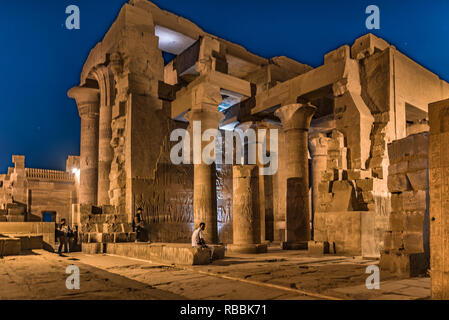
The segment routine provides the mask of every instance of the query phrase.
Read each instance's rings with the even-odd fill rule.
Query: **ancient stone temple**
[[[79,184],[78,179],[79,157],[75,156],[69,156],[66,163],[66,171],[29,168],[25,167],[25,157],[16,155],[11,158],[15,166],[9,168],[7,174],[0,174],[0,222],[28,222],[39,221],[54,222],[59,220],[65,218],[68,223],[73,224],[72,215],[76,210],[78,202],[78,188]]]
[[[267,242],[277,243],[285,249],[305,249],[310,241],[330,244],[333,252],[371,257],[389,256],[396,248],[392,243],[405,226],[392,221],[408,210],[418,211],[415,221],[428,216],[427,207],[397,208],[398,199],[425,198],[426,183],[421,182],[428,165],[408,170],[399,168],[403,161],[420,166],[418,149],[415,157],[398,154],[399,144],[388,148],[388,144],[412,136],[405,144],[428,139],[422,132],[428,132],[428,103],[449,98],[449,84],[407,57],[386,41],[369,34],[326,54],[322,65],[314,68],[286,57],[263,58],[249,52],[243,47],[207,33],[188,20],[163,10],[146,0],[132,0],[123,6],[116,20],[104,37],[91,51],[84,65],[78,85],[68,91],[68,95],[76,101],[81,121],[81,144],[78,223],[97,210],[110,212],[120,224],[131,223],[137,208],[142,208],[150,239],[156,242],[189,242],[194,225],[206,221],[206,238],[209,243],[225,243],[258,253]],[[172,139],[172,133],[177,129],[195,132],[195,123],[200,123],[200,135],[217,128],[223,137],[228,132],[246,135],[252,130],[258,133],[270,132],[270,147],[258,136],[255,143],[244,143],[244,150],[263,145],[267,154],[276,161],[276,169],[264,175],[267,164],[243,155],[240,163],[236,154],[231,163],[206,162],[174,163],[170,153],[180,139]],[[429,238],[416,222],[414,231],[406,236],[409,245]],[[416,244],[420,252],[428,252],[422,245]],[[203,149],[210,140],[199,142]],[[195,151],[187,154],[195,159]]]

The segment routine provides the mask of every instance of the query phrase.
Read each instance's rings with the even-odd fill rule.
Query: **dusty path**
[[[80,253],[74,253],[63,257],[37,249],[34,254],[0,258],[0,300],[15,299],[131,299],[160,299],[164,300],[183,299],[247,299],[251,300],[266,299],[313,299],[301,295],[271,288],[263,288],[254,285],[193,273],[182,269],[132,260],[127,258],[97,255],[93,256]],[[67,266],[74,264],[80,268],[80,290],[68,290],[65,285],[66,280],[69,275],[65,273]]]
[[[306,252],[271,250],[266,254],[254,255],[233,255],[206,266],[181,267],[122,257],[107,255],[91,255],[80,253],[72,253],[63,257],[41,250],[37,250],[30,254],[0,259],[0,299],[142,299],[147,300],[154,299],[171,300],[175,299],[252,300],[278,300],[343,299],[427,299],[430,294],[430,278],[400,279],[391,274],[381,273],[381,290],[368,290],[364,284],[368,275],[365,272],[367,266],[378,262],[357,257],[345,257],[328,255],[319,257],[308,256]],[[81,290],[68,290],[64,284],[68,276],[65,272],[67,267],[73,264],[80,268]]]

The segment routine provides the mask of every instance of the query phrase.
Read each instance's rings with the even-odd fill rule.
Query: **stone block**
[[[308,244],[308,254],[313,255],[321,255],[328,254],[330,251],[330,247],[329,242],[325,241],[309,241]]]
[[[267,244],[228,244],[226,247],[226,251],[229,253],[238,253],[249,254],[266,253],[267,251]]]
[[[82,243],[81,248],[82,246],[82,252],[86,254],[99,254],[104,253],[104,244],[102,243]]]
[[[20,255],[21,251],[21,243],[20,239],[16,238],[4,237],[5,238],[0,238],[0,256]]]
[[[385,271],[389,271],[400,276],[415,277],[426,274],[429,267],[429,258],[427,254],[421,253],[393,253],[382,253],[379,266],[381,270]]]
[[[403,232],[401,231],[392,231],[391,234],[391,243],[390,250],[396,251],[404,249],[403,248]]]
[[[121,232],[117,232],[113,234],[114,236],[113,241],[114,243],[119,242],[128,242],[129,240],[129,235],[127,233]]]
[[[384,234],[384,250],[388,252],[393,249],[392,240],[392,231],[386,231]]]
[[[222,245],[209,245],[209,246],[214,248],[213,257],[214,260],[218,260],[223,259],[225,258],[225,254],[226,248]]]
[[[328,182],[322,182],[320,183],[319,183],[318,187],[318,191],[321,193],[329,193],[330,191],[330,186]]]
[[[322,173],[322,177],[321,177],[323,181],[333,181],[335,180],[334,171],[325,171]]]
[[[130,242],[134,242],[136,239],[136,233],[134,232],[130,232],[126,234],[128,234],[128,241]]]
[[[371,178],[371,172],[368,170],[348,170],[347,172],[347,176],[348,180],[354,180]]]
[[[25,216],[21,215],[8,215],[6,216],[7,222],[24,222],[25,220]]]
[[[388,190],[393,193],[394,192],[402,192],[412,190],[412,188],[406,174],[397,174],[395,175],[389,175],[387,184],[388,186]]]
[[[103,236],[104,234],[100,232],[89,232],[88,235],[88,242],[91,243],[99,243],[103,242]]]
[[[9,235],[12,237],[18,239],[20,239],[21,245],[21,250],[27,250],[42,249],[43,247],[43,236],[41,235],[30,235],[16,234],[14,235]]]
[[[407,233],[403,235],[403,240],[404,248],[407,253],[417,253],[422,252],[424,251],[423,244],[423,236],[421,231],[421,233],[417,232],[407,232]]]
[[[106,246],[106,253],[124,256],[146,260],[170,264],[191,265],[202,265],[210,263],[211,253],[210,249],[198,248],[194,248],[189,244],[163,243],[156,243],[152,244],[146,243],[108,243]],[[220,246],[214,246],[218,256],[224,251],[224,248],[217,248]]]
[[[409,162],[405,161],[400,161],[402,162],[393,163],[389,165],[388,170],[388,174],[391,175],[402,174],[407,173],[407,172],[409,169]]]
[[[362,179],[356,180],[356,184],[357,188],[363,191],[372,191],[374,190],[374,186],[375,180],[371,178],[372,179]]]
[[[426,210],[427,208],[427,196],[426,191],[410,191],[404,192],[402,193],[403,201],[403,209],[406,211],[422,210]]]
[[[403,231],[405,227],[405,214],[402,212],[400,212],[394,211],[390,213],[390,227],[392,231]]]
[[[367,220],[361,218],[365,215],[373,214],[372,212],[350,211],[343,212],[315,212],[315,222],[314,241],[327,242],[335,248],[336,254],[349,255],[362,255],[362,228],[367,228],[361,223],[368,222]]]
[[[428,188],[428,173],[427,169],[423,169],[425,170],[421,170],[407,173],[407,177],[413,190],[427,190]]]
[[[7,209],[7,214],[11,216],[21,216],[25,215],[25,207],[12,207]]]
[[[402,194],[392,194],[391,197],[391,210],[399,212],[403,210],[403,199]]]
[[[353,185],[348,181],[334,181],[332,184],[332,193],[343,192],[352,192],[353,188]]]
[[[429,160],[426,156],[426,158],[418,158],[411,160],[408,161],[408,171],[415,171],[427,169],[429,168]]]
[[[404,229],[408,232],[418,232],[422,233],[423,232],[425,213],[425,211],[421,210],[418,210],[414,211],[406,211],[405,216],[405,224]]]
[[[422,133],[411,135],[411,136],[413,140],[413,154],[416,156],[421,156],[427,158],[428,158],[429,152],[429,134],[428,132],[424,132]]]
[[[102,232],[105,233],[111,233],[122,232],[122,224],[118,224],[104,223],[103,225]]]
[[[380,179],[384,179],[384,176],[386,176],[386,174],[384,174],[384,168],[382,167],[374,167],[376,168],[372,168],[372,177],[375,178]]]
[[[109,205],[104,205],[103,204],[102,209],[103,214],[110,214],[115,215],[116,213],[115,206]]]

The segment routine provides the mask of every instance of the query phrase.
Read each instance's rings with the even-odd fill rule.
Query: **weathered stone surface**
[[[148,260],[161,262],[170,264],[191,265],[196,265],[209,264],[211,256],[210,249],[196,248],[192,248],[190,244],[168,244],[160,243],[156,244],[136,243],[108,243],[106,247],[106,253],[113,254]]]
[[[429,258],[423,253],[382,253],[380,263],[380,270],[387,270],[390,272],[409,277],[415,277],[426,273],[429,267]]]
[[[314,237],[315,241],[324,242],[335,243],[335,250],[336,254],[351,255],[362,255],[368,248],[371,239],[362,235],[362,231],[367,227],[369,228],[372,222],[365,218],[373,214],[373,212],[348,211],[346,212],[317,212],[315,216],[315,228]]]
[[[390,191],[394,193],[391,197],[390,232],[385,233],[384,242],[384,252],[381,257],[381,265],[384,270],[389,270],[394,273],[403,274],[408,276],[426,273],[429,257],[429,235],[428,196],[428,176],[427,159],[429,140],[428,133],[420,133],[394,142],[388,145],[389,154],[391,163],[389,169],[388,186]],[[421,145],[416,146],[417,142]]]
[[[88,254],[99,254],[104,253],[104,244],[102,243],[82,243],[81,248],[82,246],[82,252]]]
[[[448,212],[449,208],[448,203],[449,153],[449,100],[443,100],[429,105],[430,135],[430,143],[429,168],[430,166],[429,181],[430,211],[430,238],[431,264],[432,298],[437,299],[449,299],[449,235]]]
[[[261,241],[261,237],[259,201],[259,167],[256,165],[243,165],[239,166],[234,166],[233,171],[233,244],[227,246],[227,250],[235,252],[257,253],[266,252],[266,246],[260,245]]]
[[[19,255],[21,252],[21,240],[17,238],[7,238],[4,237],[0,238],[0,256]]]
[[[10,235],[14,235],[30,237],[32,238],[32,243],[39,242],[39,238],[42,237],[42,246],[44,250],[52,251],[55,243],[55,223],[35,222],[19,222],[15,223],[9,222],[2,222],[0,225],[0,234],[9,236]]]
[[[308,244],[308,253],[311,255],[322,255],[330,253],[330,246],[329,242],[319,241],[309,241]]]
[[[9,236],[16,239],[20,239],[21,245],[21,250],[25,250],[42,249],[43,247],[43,236],[41,235],[34,235],[14,234],[10,234]]]

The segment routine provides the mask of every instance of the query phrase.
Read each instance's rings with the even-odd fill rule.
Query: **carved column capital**
[[[309,103],[305,104],[297,103],[283,106],[277,110],[276,109],[275,115],[281,120],[284,130],[298,129],[306,131],[309,129],[311,120],[317,109],[317,108]]]
[[[79,114],[81,118],[86,117],[98,117],[99,113],[99,90],[97,89],[82,87],[77,86],[73,88],[68,91],[68,96],[76,101],[78,108]]]
[[[213,85],[209,83],[201,83],[191,89],[192,93],[191,109],[206,109],[210,108],[218,110],[218,106],[222,103],[222,96],[220,92],[220,87],[216,85]]]
[[[311,155],[312,158],[318,156],[327,156],[328,148],[329,138],[322,136],[318,135],[320,136],[315,136],[310,138],[309,141],[309,148]]]

